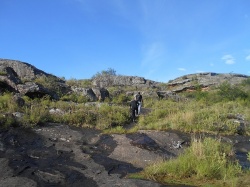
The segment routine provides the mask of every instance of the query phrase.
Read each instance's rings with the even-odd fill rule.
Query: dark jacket
[[[142,95],[141,94],[137,94],[135,97],[137,101],[142,102]]]
[[[134,100],[130,102],[130,108],[133,109],[137,109],[138,107],[138,101]]]

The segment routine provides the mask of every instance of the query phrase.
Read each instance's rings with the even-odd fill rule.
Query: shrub
[[[59,99],[63,101],[67,101],[69,102],[71,101],[77,103],[85,103],[91,100],[87,97],[82,95],[80,95],[76,93],[73,93],[69,95],[65,95]]]
[[[115,106],[111,106],[104,104],[105,105],[101,105],[97,112],[98,112],[97,126],[95,126],[99,129],[104,129],[115,126],[122,126],[129,123],[130,117],[129,109],[127,107]]]
[[[130,101],[130,97],[126,96],[126,94],[119,94],[118,96],[112,99],[113,102],[118,104],[122,104],[127,103]]]
[[[80,80],[74,79],[73,78],[68,80],[67,79],[66,84],[70,86],[83,87],[91,87],[92,85],[91,80],[89,79],[82,79]]]
[[[18,125],[18,123],[16,119],[11,115],[0,115],[0,128],[9,128],[7,127]]]
[[[40,104],[31,104],[30,107],[25,106],[27,107],[25,109],[25,114],[22,118],[20,122],[22,124],[25,126],[31,126],[39,124],[43,124],[47,122],[51,122],[51,116],[47,107],[45,107],[39,103]]]
[[[247,99],[248,95],[245,91],[244,91],[238,86],[234,86],[227,82],[226,82],[222,84],[217,88],[219,89],[218,94],[220,96],[222,100],[229,101],[234,101],[236,99],[243,99],[243,100]]]
[[[93,75],[92,79],[99,77],[106,76],[116,76],[116,71],[114,69],[110,68],[107,69],[109,70],[104,70],[100,72],[98,72],[94,75]]]
[[[57,84],[63,80],[52,75],[47,75],[49,76],[43,76],[37,77],[34,81],[34,82],[42,85],[50,90],[54,92],[60,97],[64,94],[62,89],[60,85],[61,84]]]
[[[4,94],[0,96],[0,112],[9,113],[14,112],[20,108],[18,106],[13,99],[13,95],[10,93],[4,93]]]

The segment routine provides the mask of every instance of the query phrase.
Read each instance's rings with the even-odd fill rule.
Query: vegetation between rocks
[[[49,122],[58,123],[64,123],[80,127],[89,127],[103,130],[107,133],[131,133],[141,129],[169,130],[170,129],[193,133],[206,133],[218,135],[232,135],[236,134],[245,135],[250,135],[250,78],[238,85],[234,86],[226,82],[219,86],[212,89],[208,92],[202,90],[198,85],[193,92],[186,92],[181,95],[186,100],[178,102],[172,100],[156,99],[148,97],[144,97],[144,108],[150,109],[148,113],[139,117],[138,122],[132,129],[128,130],[124,127],[130,123],[130,115],[128,102],[133,98],[122,93],[112,97],[103,102],[94,102],[88,103],[88,99],[82,96],[76,94],[63,96],[57,101],[53,100],[49,97],[45,97],[41,99],[32,99],[26,96],[21,97],[26,103],[21,106],[14,102],[12,93],[3,93],[0,98],[0,111],[2,115],[0,117],[0,124],[2,128],[6,128],[10,126],[23,126],[28,127]],[[181,155],[176,159],[172,159],[158,163],[145,169],[139,176],[149,179],[156,180],[161,182],[190,183],[195,180],[199,181],[199,184],[207,184],[217,186],[237,186],[248,182],[249,172],[242,169],[234,158],[232,148],[219,140],[208,138],[203,139],[205,140],[194,139],[190,147]],[[81,82],[70,80],[70,84],[75,85],[90,85],[88,81]],[[38,82],[47,81],[39,78]],[[248,153],[248,159],[250,159],[250,153]],[[242,179],[243,183],[238,182]]]

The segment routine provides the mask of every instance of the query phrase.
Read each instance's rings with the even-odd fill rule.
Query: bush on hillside
[[[100,72],[97,72],[94,76],[93,74],[92,79],[94,79],[98,77],[107,76],[116,76],[116,71],[114,69],[110,68],[107,69],[109,70],[104,70]]]
[[[242,89],[238,86],[234,85],[229,84],[231,83],[226,82],[224,83],[223,83],[218,87],[219,91],[218,89],[218,94],[222,100],[229,101],[233,101],[237,99],[241,99],[246,100],[248,98],[248,94]]]
[[[80,95],[76,93],[73,93],[69,95],[64,95],[64,96],[60,98],[60,100],[70,102],[81,103],[85,103],[91,100],[87,97],[82,95]]]
[[[120,104],[124,104],[128,103],[131,99],[130,97],[126,96],[127,95],[123,93],[121,94],[120,94],[112,99],[112,102],[115,103]]]

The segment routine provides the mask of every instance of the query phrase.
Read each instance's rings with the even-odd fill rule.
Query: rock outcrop
[[[22,62],[14,60],[0,59],[0,83],[1,87],[0,92],[7,91],[23,94],[21,95],[26,95],[32,98],[37,97],[43,97],[44,95],[48,95],[54,99],[58,99],[59,97],[57,93],[58,91],[62,94],[68,92],[70,87],[65,84],[65,81],[53,75],[44,72],[27,63]]]
[[[193,90],[198,87],[202,89],[207,89],[212,86],[216,86],[222,84],[222,83],[227,81],[228,83],[233,84],[233,85],[238,84],[250,77],[245,75],[239,74],[232,74],[234,73],[227,74],[223,74],[208,72],[206,73],[201,73],[186,75],[175,79],[168,83],[168,89],[176,93],[186,91]]]
[[[119,87],[124,86],[133,86],[139,88],[154,88],[158,87],[160,83],[150,80],[144,79],[143,77],[133,76],[126,76],[116,75],[118,76],[111,75],[107,75],[105,76],[99,76],[93,79],[92,82],[93,86],[102,87],[106,87],[115,86]]]
[[[90,101],[103,101],[106,99],[104,98],[109,98],[109,93],[107,89],[103,88],[93,87],[95,88],[88,88],[74,87],[75,86],[71,87],[72,92],[70,93],[76,93],[77,95],[81,95],[86,97]]]
[[[12,78],[16,77],[19,81],[22,80],[22,81],[29,80],[34,80],[39,77],[42,76],[53,76],[53,77],[58,79],[57,77],[44,72],[44,71],[38,69],[30,64],[23,62],[15,60],[1,59],[0,60],[0,69],[1,73],[5,72],[4,68],[5,69],[8,71],[8,75],[12,75]],[[12,72],[12,73],[9,72],[13,71]]]
[[[249,76],[238,74],[234,74],[230,73],[228,74],[210,73],[212,72],[186,75],[175,79],[166,84],[146,79],[142,77],[134,76],[110,75],[103,75],[95,77],[91,79],[92,83],[89,88],[73,87],[68,86],[65,81],[53,75],[46,73],[27,63],[14,60],[0,59],[0,92],[8,91],[22,94],[32,98],[37,97],[41,97],[48,95],[54,99],[58,99],[62,95],[76,93],[87,97],[91,101],[102,101],[106,98],[110,97],[109,87],[117,87],[119,91],[125,88],[132,88],[130,92],[126,90],[126,95],[134,94],[135,90],[142,92],[144,96],[166,99],[173,99],[178,101],[180,98],[177,94],[184,91],[192,91],[200,87],[203,90],[208,89],[212,86],[216,86],[226,81],[232,84],[238,84],[250,77]],[[119,94],[117,90],[113,95]]]
[[[157,94],[159,99],[171,99],[175,101],[180,101],[184,99],[182,98],[174,92],[172,91],[158,91],[156,92]]]

